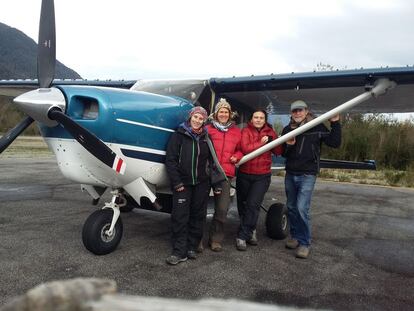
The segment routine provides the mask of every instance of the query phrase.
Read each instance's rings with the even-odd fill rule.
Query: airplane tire
[[[289,228],[288,223],[288,214],[287,209],[284,204],[280,203],[274,203],[269,207],[266,218],[266,228],[267,234],[270,238],[279,240],[287,238]]]
[[[82,234],[82,238],[84,246],[91,252],[97,255],[104,255],[113,252],[117,247],[122,237],[123,233],[123,224],[121,218],[119,218],[115,225],[113,233],[111,236],[106,235],[104,231],[109,230],[111,224],[113,213],[112,209],[105,209],[103,210],[98,210],[92,213],[87,219],[84,224]]]

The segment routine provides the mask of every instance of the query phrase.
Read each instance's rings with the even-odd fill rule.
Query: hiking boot
[[[215,252],[219,252],[222,251],[222,245],[218,242],[211,242],[210,245],[210,249]]]
[[[252,235],[252,237],[248,240],[247,241],[248,244],[254,246],[258,245],[258,243],[256,230],[257,229],[253,230]]]
[[[236,240],[236,246],[237,250],[242,251],[246,251],[247,248],[246,241],[238,238]]]
[[[197,254],[196,251],[192,250],[191,250],[187,252],[187,255],[188,259],[192,259],[193,260],[197,258]]]
[[[167,257],[166,262],[167,264],[172,265],[177,265],[178,263],[187,261],[188,258],[186,257],[179,257],[175,255],[170,255],[172,256]]]
[[[285,247],[289,249],[295,249],[299,246],[299,242],[295,239],[289,238],[286,242]]]
[[[201,240],[197,248],[196,252],[198,253],[202,253],[204,249],[203,242],[202,240]]]
[[[304,246],[303,245],[299,246],[299,247],[296,252],[296,257],[299,258],[306,259],[308,257],[310,249],[308,246]]]

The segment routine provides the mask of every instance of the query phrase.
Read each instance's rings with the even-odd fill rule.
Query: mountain
[[[0,22],[0,79],[37,79],[37,45],[35,41],[20,31]],[[58,61],[56,61],[56,67],[55,78],[60,79],[81,79],[81,76],[73,70],[67,67]]]

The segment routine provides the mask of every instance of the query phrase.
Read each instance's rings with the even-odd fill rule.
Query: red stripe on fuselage
[[[120,172],[123,162],[123,160],[121,159],[119,159],[117,164],[116,171],[119,172]]]

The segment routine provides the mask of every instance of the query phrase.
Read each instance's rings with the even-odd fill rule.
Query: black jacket
[[[173,190],[186,185],[195,185],[204,181],[209,180],[213,187],[220,188],[220,183],[226,179],[225,175],[219,164],[215,160],[215,152],[207,133],[205,130],[197,139],[186,130],[180,126],[172,135],[169,141],[166,154],[166,166]]]
[[[293,145],[284,144],[284,150],[283,155],[286,159],[286,171],[294,175],[300,175],[305,174],[316,175],[319,171],[319,165],[322,142],[331,147],[338,148],[341,143],[341,126],[339,121],[331,123],[331,130],[329,131],[324,124],[320,124],[296,137],[296,143]],[[282,134],[283,135],[293,130],[289,124],[283,129]]]

